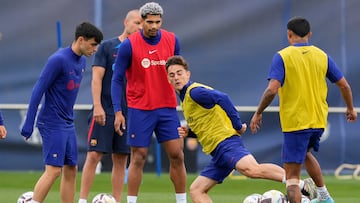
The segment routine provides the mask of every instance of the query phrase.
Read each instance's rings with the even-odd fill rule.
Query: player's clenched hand
[[[125,118],[122,113],[123,112],[119,111],[117,113],[116,111],[114,125],[115,130],[118,134],[122,136],[124,131],[126,130],[125,119]]]
[[[256,132],[260,129],[260,125],[262,124],[262,114],[259,114],[255,112],[250,122],[250,127],[251,131],[253,134],[256,133],[258,133]]]
[[[179,136],[183,138],[188,136],[189,129],[187,128],[189,127],[183,126],[177,128]]]
[[[248,124],[244,123],[243,122],[242,127],[239,131],[238,129],[237,131],[240,135],[244,134],[247,129],[247,125]]]
[[[6,130],[5,126],[1,125],[0,126],[0,139],[5,139],[7,134],[7,130]]]
[[[22,126],[21,135],[26,139],[24,140],[28,140],[31,136],[33,131],[33,124],[27,124],[26,121],[23,127]]]
[[[354,110],[349,110],[349,108],[346,112],[346,118],[348,122],[355,122],[357,119],[357,112]]]

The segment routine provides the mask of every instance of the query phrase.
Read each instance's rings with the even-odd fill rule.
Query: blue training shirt
[[[101,103],[103,108],[107,115],[114,115],[114,112],[111,97],[111,83],[113,72],[113,68],[115,60],[117,56],[118,49],[122,44],[118,37],[115,37],[108,40],[103,41],[103,43],[99,46],[98,50],[95,54],[93,64],[93,66],[99,66],[105,68],[105,73],[102,82],[101,99]],[[121,104],[123,110],[127,109],[126,96],[126,79],[123,79],[123,87],[122,92],[123,92]],[[127,112],[123,112],[124,116]]]
[[[40,75],[40,76],[33,89],[23,129],[23,133],[32,133],[34,122],[39,105],[44,94],[44,100],[38,116],[37,125],[44,125],[51,128],[51,127],[64,128],[73,126],[74,116],[73,106],[74,106],[82,78],[86,67],[86,60],[85,56],[79,56],[73,52],[70,46],[69,47],[60,49],[50,56]]]

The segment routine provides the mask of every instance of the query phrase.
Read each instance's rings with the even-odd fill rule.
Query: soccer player
[[[252,178],[259,178],[268,179],[280,182],[285,182],[285,170],[274,164],[259,164],[243,144],[242,139],[240,135],[244,134],[247,128],[246,123],[242,123],[238,113],[230,98],[224,93],[202,84],[194,82],[190,80],[190,72],[186,60],[180,56],[174,56],[167,59],[166,67],[169,81],[173,86],[178,94],[181,101],[181,105],[187,125],[177,128],[181,137],[196,137],[200,143],[204,152],[212,157],[210,163],[203,169],[198,177],[193,182],[190,187],[190,194],[194,203],[211,203],[212,201],[208,193],[216,185],[222,183],[225,178],[235,169],[246,176]],[[304,188],[304,182],[300,182],[300,187]]]
[[[303,163],[310,177],[314,180],[317,187],[318,197],[312,200],[313,203],[330,203],[334,202],[327,190],[323,178],[320,166],[316,158],[312,154],[310,150],[318,151],[320,138],[327,124],[328,107],[326,99],[327,95],[327,88],[326,77],[331,82],[338,86],[347,108],[345,114],[347,121],[354,122],[357,120],[357,113],[354,109],[351,88],[344,76],[331,58],[322,50],[317,47],[310,44],[309,40],[312,34],[310,30],[310,23],[305,18],[299,17],[294,17],[287,22],[287,35],[290,46],[279,51],[274,55],[268,78],[269,82],[267,87],[264,92],[260,101],[258,107],[251,120],[250,126],[253,133],[256,133],[262,122],[262,114],[266,107],[270,105],[275,96],[279,93],[280,107],[280,122],[284,138],[283,143],[282,159],[286,174],[286,183],[287,195],[291,203],[300,202],[301,194],[297,185],[299,181]]]
[[[6,128],[4,124],[3,115],[2,117],[2,113],[0,110],[0,139],[4,139],[6,138],[7,132]]]
[[[33,203],[43,202],[56,179],[62,174],[60,190],[61,198],[62,202],[74,202],[76,187],[77,162],[78,154],[77,141],[74,123],[74,113],[73,109],[80,85],[81,80],[86,67],[86,58],[95,53],[99,44],[103,38],[102,32],[92,24],[87,22],[83,22],[76,27],[75,38],[71,45],[65,48],[61,48],[49,57],[33,89],[27,113],[26,119],[21,131],[21,135],[27,139],[32,135],[35,119],[39,104],[43,96],[45,97],[38,116],[36,124],[42,137],[43,147],[43,158],[45,165],[45,171],[36,183],[34,190]]]
[[[111,82],[113,70],[113,66],[117,53],[118,48],[125,39],[131,34],[139,30],[141,26],[140,22],[141,20],[139,10],[130,10],[123,21],[124,27],[122,34],[114,38],[105,41],[100,45],[98,50],[95,54],[92,71],[92,85],[93,109],[91,113],[92,119],[90,123],[88,135],[88,151],[82,173],[80,195],[79,203],[86,203],[87,199],[94,177],[97,164],[101,161],[104,153],[112,153],[112,175],[111,179],[112,185],[112,195],[119,203],[121,200],[121,195],[123,190],[124,180],[127,162],[130,149],[126,142],[126,136],[119,136],[114,130],[114,112],[111,100]],[[122,108],[126,117],[126,108],[127,110],[125,95],[123,97]],[[124,89],[122,94],[125,94]]]
[[[177,132],[177,128],[180,124],[176,109],[177,104],[175,92],[167,80],[167,76],[165,68],[165,63],[167,58],[180,53],[180,46],[177,38],[174,33],[161,29],[163,12],[162,7],[157,3],[151,2],[144,5],[140,8],[140,14],[142,18],[142,25],[143,29],[133,34],[123,42],[118,51],[112,82],[111,93],[115,114],[115,129],[121,136],[126,129],[128,138],[127,141],[131,147],[130,164],[128,170],[128,190],[127,203],[136,203],[142,178],[143,168],[145,163],[152,137],[154,131],[156,135],[157,141],[162,144],[168,156],[170,165],[169,171],[171,180],[175,189],[177,203],[186,203],[186,169],[185,169],[183,148],[184,142]],[[128,104],[128,117],[126,125],[121,106],[123,95],[124,81],[125,71],[127,80],[126,91],[126,96]]]

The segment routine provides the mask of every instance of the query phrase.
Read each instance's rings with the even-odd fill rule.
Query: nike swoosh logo
[[[158,51],[156,50],[149,50],[149,54],[153,54],[154,53]]]
[[[309,52],[309,50],[305,51],[302,51],[302,54],[305,54]]]

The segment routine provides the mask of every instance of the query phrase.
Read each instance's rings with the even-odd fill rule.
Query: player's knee
[[[189,189],[191,197],[194,198],[200,195],[201,191],[199,186],[197,184],[193,183],[189,186],[191,187]]]
[[[183,165],[184,163],[184,156],[183,151],[180,151],[176,153],[169,153],[168,155],[170,163],[173,166],[179,166],[179,167]]]
[[[87,161],[93,164],[97,164],[101,159],[102,158],[102,154],[100,153],[94,152],[90,152],[87,154],[86,161]]]
[[[50,167],[46,169],[45,172],[46,173],[50,176],[56,178],[58,178],[61,174],[61,168],[59,167]]]
[[[146,161],[146,157],[147,155],[143,153],[133,153],[131,157],[130,164],[137,167],[143,167]]]

